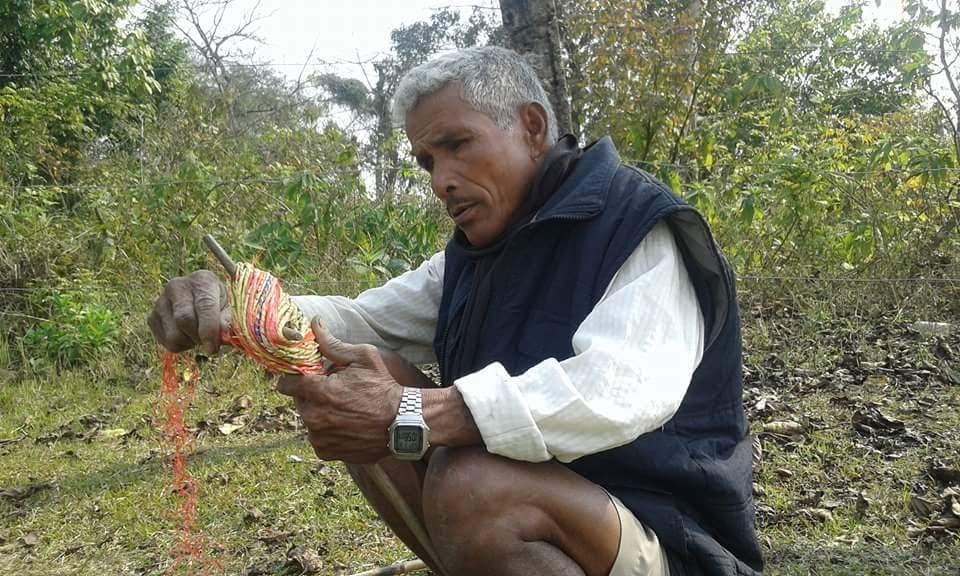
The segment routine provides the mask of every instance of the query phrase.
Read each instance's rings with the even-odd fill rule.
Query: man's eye
[[[457,139],[451,141],[448,146],[450,150],[455,152],[463,146],[467,141],[467,139]]]

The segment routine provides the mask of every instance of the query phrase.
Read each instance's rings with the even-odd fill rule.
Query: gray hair
[[[523,57],[512,50],[495,46],[469,48],[437,57],[410,70],[403,76],[393,97],[392,114],[395,126],[403,126],[407,113],[414,108],[420,99],[437,92],[452,82],[461,83],[461,96],[471,107],[492,119],[500,128],[505,130],[511,127],[516,113],[522,105],[533,102],[540,104],[545,109],[547,117],[547,137],[551,144],[559,138],[556,118],[548,97],[535,72]]]

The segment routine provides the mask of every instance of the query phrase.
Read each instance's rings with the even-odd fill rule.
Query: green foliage
[[[115,132],[120,135],[124,121],[140,114],[143,108],[137,103],[160,87],[147,66],[153,55],[139,29],[123,29],[133,3],[129,0],[111,0],[92,2],[68,2],[61,0],[13,0],[0,4],[0,119],[0,182],[68,182],[75,178],[74,172],[86,149],[95,139]]]
[[[24,348],[28,355],[26,359],[34,369],[48,362],[59,367],[75,367],[111,352],[117,341],[119,326],[118,318],[112,310],[101,302],[102,292],[94,292],[87,281],[78,281],[73,285],[55,291],[39,290],[34,308],[47,316],[26,330],[24,337]]]
[[[449,232],[449,224],[444,214],[437,207],[425,206],[411,199],[358,213],[355,223],[355,238],[352,242],[355,250],[349,261],[361,280],[371,287],[378,285],[393,277],[415,268],[441,248],[440,242]]]
[[[173,4],[157,3],[134,18],[128,1],[84,2],[14,0],[0,7],[0,296],[8,364],[28,355],[61,364],[89,362],[98,345],[106,355],[118,333],[147,337],[142,317],[165,279],[213,264],[198,242],[203,233],[213,233],[235,257],[267,267],[300,291],[355,293],[415,267],[443,246],[451,225],[430,194],[425,176],[403,156],[404,136],[390,124],[389,99],[403,72],[441,50],[488,41],[497,35],[496,20],[476,12],[467,21],[449,9],[394,32],[391,52],[373,65],[372,84],[326,74],[295,85],[266,67],[220,64],[214,71],[171,24]],[[949,94],[938,107],[927,94],[934,63],[918,32],[920,22],[956,33],[955,17],[915,1],[914,19],[883,31],[864,24],[858,7],[830,13],[816,0],[649,0],[624,6],[592,0],[563,9],[575,117],[585,139],[611,133],[625,159],[653,172],[705,214],[741,275],[957,275],[958,166]],[[78,279],[116,294],[107,314],[87,291],[53,289]],[[330,104],[354,113],[360,134],[326,123]],[[146,361],[149,346],[123,348],[124,361]],[[19,352],[28,339],[34,352]]]
[[[638,3],[638,10],[625,13],[605,2],[577,3],[567,24],[573,39],[568,48],[576,78],[571,91],[582,99],[574,113],[588,139],[609,132],[626,158],[653,172],[705,214],[740,274],[819,276],[916,276],[936,267],[936,273],[949,275],[960,267],[955,255],[960,247],[947,232],[957,227],[958,152],[944,133],[943,119],[925,95],[932,62],[915,22],[905,21],[883,30],[864,23],[861,7],[850,6],[830,14],[819,0],[774,0],[755,2],[689,0]]]

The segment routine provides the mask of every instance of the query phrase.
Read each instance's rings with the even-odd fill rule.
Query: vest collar
[[[611,181],[621,163],[620,158],[610,137],[606,136],[586,147],[574,170],[553,195],[533,217],[531,224],[548,219],[586,219],[599,214],[605,205]]]

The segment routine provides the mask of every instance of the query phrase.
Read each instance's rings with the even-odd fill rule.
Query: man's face
[[[422,98],[406,117],[406,132],[419,165],[430,173],[433,192],[445,204],[448,213],[473,246],[482,247],[490,244],[500,236],[511,222],[514,214],[531,185],[543,156],[545,139],[539,132],[536,118],[530,119],[530,111],[520,113],[508,130],[501,129],[486,115],[473,109],[461,99],[459,84],[450,84],[432,95]]]

